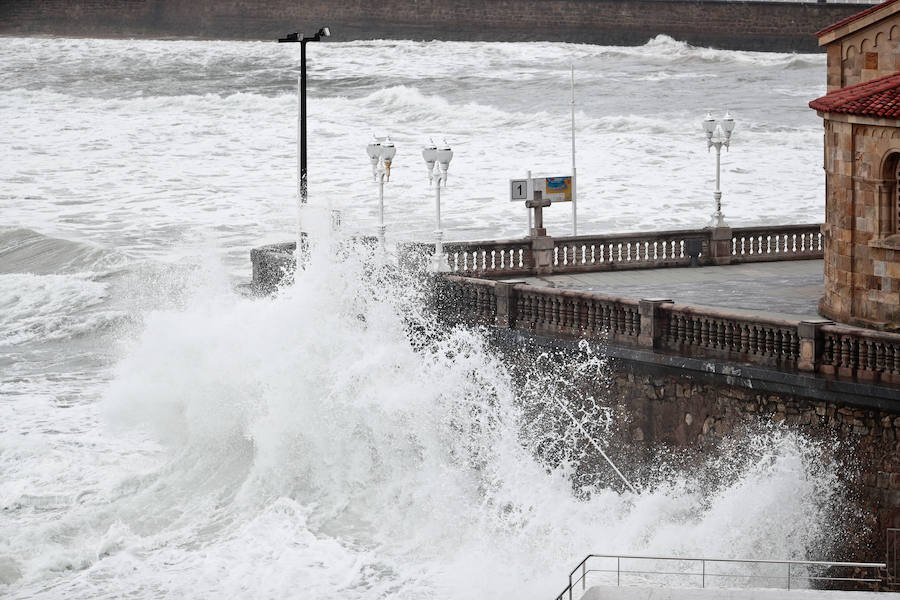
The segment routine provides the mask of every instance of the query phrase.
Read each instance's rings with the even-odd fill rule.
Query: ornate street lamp
[[[443,232],[441,228],[440,195],[441,182],[446,187],[448,167],[454,153],[445,140],[440,147],[436,146],[433,141],[423,148],[422,155],[426,165],[430,185],[434,185],[435,191],[436,225],[435,238],[435,251],[432,261],[432,271],[438,273],[450,271],[446,255],[443,251],[442,243],[443,237]]]
[[[716,188],[714,193],[715,211],[711,217],[710,228],[727,227],[721,209],[720,172],[720,157],[722,145],[728,150],[735,123],[733,117],[726,111],[724,117],[718,121],[708,112],[703,122],[703,126],[707,136],[708,148],[715,147],[717,151],[716,166]]]
[[[375,181],[379,184],[379,216],[378,235],[380,247],[384,250],[385,244],[384,205],[384,187],[385,179],[390,182],[390,171],[393,159],[396,153],[396,149],[389,136],[383,142],[376,137],[367,146],[366,150],[370,160]]]

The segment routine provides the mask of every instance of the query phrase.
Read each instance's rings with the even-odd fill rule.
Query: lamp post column
[[[723,146],[728,149],[730,145],[730,141],[735,122],[731,115],[726,111],[724,117],[717,122],[709,112],[703,122],[703,126],[707,136],[707,144],[708,150],[714,146],[716,150],[716,185],[714,193],[715,210],[711,218],[709,227],[715,229],[728,227],[721,210],[721,200],[722,196],[721,187],[721,150]]]
[[[435,241],[434,272],[441,272],[447,270],[446,259],[443,250],[443,233],[441,225],[440,194],[442,177],[439,171],[435,177],[435,208],[436,222]]]
[[[712,217],[713,222],[713,226],[718,227],[725,226],[724,219],[721,210],[721,200],[722,194],[720,188],[720,160],[722,143],[715,144],[717,153],[716,162],[716,188],[714,193],[715,211]]]
[[[383,140],[376,137],[367,147],[367,153],[371,161],[374,177],[379,187],[379,206],[378,210],[379,216],[377,230],[379,242],[382,252],[385,248],[385,239],[386,227],[384,223],[384,185],[386,180],[390,182],[390,171],[393,159],[396,153],[396,149],[389,136]]]
[[[386,227],[384,223],[384,184],[385,176],[384,172],[379,172],[379,222],[377,230],[379,242],[382,251],[385,247],[385,241]]]
[[[443,250],[443,233],[441,225],[440,196],[440,188],[442,184],[446,185],[448,168],[453,155],[452,150],[445,140],[439,149],[432,141],[424,148],[422,153],[428,173],[430,183],[435,186],[435,207],[436,213],[435,252],[432,259],[431,271],[436,273],[449,272],[450,268],[448,264],[447,257]]]

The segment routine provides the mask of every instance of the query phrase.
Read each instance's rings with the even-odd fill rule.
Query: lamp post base
[[[715,229],[718,228],[725,228],[729,227],[729,226],[724,219],[724,215],[720,212],[715,212],[711,217],[707,227]]]
[[[436,273],[447,273],[451,272],[448,262],[448,258],[447,253],[441,252],[433,254],[431,261],[431,272]]]

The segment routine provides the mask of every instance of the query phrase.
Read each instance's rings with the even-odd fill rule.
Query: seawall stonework
[[[603,44],[640,44],[662,33],[695,44],[734,49],[813,52],[819,50],[812,33],[863,8],[857,4],[837,4],[766,2],[649,0],[468,0],[446,2],[441,0],[391,1],[364,4],[356,2],[321,0],[197,0],[190,2],[176,0],[19,0],[0,3],[0,33],[127,37],[131,36],[233,39],[273,39],[292,30],[330,25],[336,40],[386,38],[510,41],[562,41]]]
[[[809,548],[810,553],[823,552],[816,559],[878,561],[884,558],[884,529],[900,526],[900,403],[894,408],[880,408],[853,403],[812,398],[800,389],[793,392],[766,390],[762,381],[744,380],[699,371],[619,358],[609,358],[606,377],[577,381],[577,387],[585,394],[603,399],[610,410],[612,435],[606,451],[631,473],[651,472],[658,457],[677,455],[690,473],[691,465],[706,461],[726,437],[738,442],[768,427],[783,428],[820,443],[821,454],[815,458],[822,463],[838,462],[837,473],[846,490],[843,505],[832,507],[836,521],[822,524],[823,529],[840,531],[834,548]],[[517,360],[534,360],[543,352],[563,352],[572,357],[580,352],[575,342],[495,330],[494,343],[505,352],[512,352]],[[608,355],[615,355],[614,349],[607,348]]]

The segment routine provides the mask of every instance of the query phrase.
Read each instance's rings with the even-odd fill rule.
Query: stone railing
[[[477,242],[450,243],[444,245],[444,250],[448,257],[448,262],[452,272],[472,274],[488,274],[495,276],[523,275],[533,272],[534,266],[531,241],[527,240],[504,240]]]
[[[753,316],[712,309],[677,305],[666,299],[631,299],[600,294],[530,286],[520,282],[505,282],[452,275],[443,278],[438,305],[442,314],[459,320],[535,332],[552,337],[597,339],[616,344],[683,356],[720,359],[732,362],[764,366],[780,370],[818,373],[826,376],[900,384],[900,335],[835,325],[827,320],[796,321]]]
[[[792,225],[738,228],[732,229],[732,263],[822,258],[824,251],[824,238],[819,223],[808,225]]]
[[[900,334],[895,334],[828,324],[821,326],[819,343],[822,357],[820,370],[825,373],[868,379],[883,379],[900,382]]]
[[[553,273],[622,269],[654,268],[697,265],[701,256],[708,254],[709,230],[685,230],[681,231],[664,231],[596,236],[586,236],[553,238]]]
[[[824,241],[818,224],[756,227],[661,231],[585,236],[527,238],[515,240],[459,242],[445,244],[450,272],[464,276],[497,277],[616,270],[734,264],[739,263],[822,258]],[[406,255],[422,253],[430,256],[433,252],[433,244],[401,244]],[[425,257],[419,257],[421,264],[426,264]]]
[[[823,258],[823,240],[819,224],[740,228],[681,230],[554,238],[541,237],[512,240],[453,242],[444,245],[451,273],[466,276],[504,278],[545,274],[669,267]],[[251,251],[253,267],[253,285],[262,290],[271,290],[293,273],[294,243],[268,245]],[[433,243],[405,242],[397,245],[399,261],[403,266],[425,269],[435,249]],[[352,238],[357,241],[374,244],[376,238]]]
[[[654,346],[665,351],[681,354],[717,357],[735,361],[792,369],[797,367],[800,351],[800,338],[798,332],[798,322],[778,319],[754,317],[709,309],[699,309],[688,306],[679,306],[669,303],[659,303],[657,320],[661,328],[658,336],[654,336]]]

